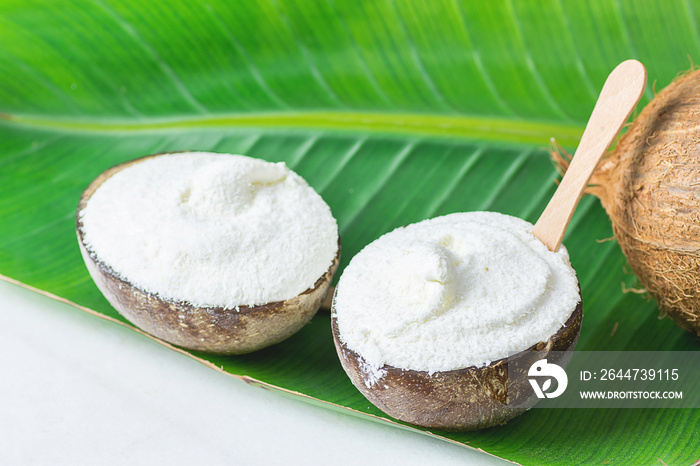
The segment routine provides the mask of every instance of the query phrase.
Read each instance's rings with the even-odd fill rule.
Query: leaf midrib
[[[310,111],[306,112],[262,113],[235,113],[204,116],[190,116],[125,120],[107,118],[77,119],[28,115],[0,115],[8,122],[21,127],[61,131],[92,133],[169,131],[179,129],[238,128],[293,129],[345,131],[363,133],[383,133],[467,139],[515,144],[523,144],[543,146],[548,144],[551,138],[555,138],[563,146],[577,146],[584,127],[574,124],[545,121],[488,117],[481,116],[395,113]]]

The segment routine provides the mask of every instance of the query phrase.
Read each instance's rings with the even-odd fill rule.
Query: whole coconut
[[[657,301],[662,311],[683,328],[700,333],[700,70],[689,73],[673,82],[655,97],[636,118],[613,152],[601,164],[591,181],[589,192],[599,197],[612,222],[615,235],[632,269],[646,289]]]

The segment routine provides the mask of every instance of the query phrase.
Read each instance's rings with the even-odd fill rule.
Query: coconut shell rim
[[[565,323],[545,342],[541,341],[532,345],[524,350],[518,352],[510,356],[493,361],[489,365],[477,366],[473,365],[457,369],[442,371],[426,371],[411,369],[405,369],[385,364],[378,369],[381,371],[393,372],[395,373],[399,372],[414,375],[421,377],[430,377],[436,374],[451,375],[456,376],[466,374],[475,370],[482,370],[491,367],[508,364],[509,361],[526,357],[529,353],[547,350],[553,350],[552,347],[557,341],[563,341],[564,333],[572,326],[577,326],[578,328],[575,332],[575,336],[572,341],[568,346],[573,350],[578,339],[582,322],[583,314],[582,299],[579,299],[578,303]],[[341,338],[337,323],[337,318],[334,307],[335,302],[334,300],[331,309],[331,325],[333,337],[341,348],[357,360],[367,363],[364,357],[355,351],[349,348]],[[579,297],[581,296],[579,287]]]

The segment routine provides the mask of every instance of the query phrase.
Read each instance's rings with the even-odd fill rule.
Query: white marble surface
[[[8,283],[0,283],[0,464],[14,465],[207,464],[217,465],[250,464],[418,465],[484,465],[509,464],[493,457],[439,440],[335,412],[260,389],[223,375],[130,330],[79,311],[72,307]]]

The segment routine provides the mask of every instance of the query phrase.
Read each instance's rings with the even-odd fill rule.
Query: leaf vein
[[[691,4],[688,0],[685,0],[684,2],[687,12],[686,16],[691,27],[695,44],[700,44],[700,34],[698,30],[698,26],[697,21],[695,17],[695,13]]]
[[[567,32],[569,39],[570,45],[573,51],[572,55],[576,62],[576,67],[580,74],[583,78],[585,86],[591,96],[595,100],[597,100],[598,94],[591,78],[581,59],[582,55],[576,45],[576,42],[572,32],[570,20],[563,7],[562,0],[557,0],[557,10],[563,22],[564,28]]]
[[[381,85],[379,83],[372,72],[368,63],[358,47],[356,42],[353,38],[346,20],[342,14],[338,10],[333,0],[328,0],[328,4],[332,7],[335,12],[347,35],[350,37],[353,51],[358,59],[361,68],[369,83],[377,93],[379,98],[385,103],[391,105],[395,105]]]
[[[521,21],[519,17],[516,13],[513,6],[512,0],[508,0],[508,8],[513,22],[516,35],[524,53],[525,63],[527,68],[534,79],[537,86],[552,109],[557,115],[569,121],[573,119],[567,114],[557,102],[552,95],[547,84],[545,83],[541,74],[535,65],[530,49],[526,45],[523,34],[523,29]]]
[[[442,155],[440,163],[432,165],[423,175],[421,183],[413,186],[411,192],[407,195],[401,197],[401,201],[395,204],[391,215],[387,217],[385,221],[380,229],[380,233],[388,232],[396,220],[402,216],[407,208],[414,203],[416,198],[420,198],[424,193],[424,187],[427,183],[429,178],[445,163],[446,159],[450,152],[450,149]]]
[[[35,144],[33,142],[29,147],[14,154],[3,158],[0,161],[0,165],[7,165],[21,158],[32,154],[64,138],[61,136],[55,136],[55,137],[46,139],[42,141]]]
[[[136,29],[115,11],[100,0],[92,0],[93,2],[115,20],[120,27],[130,36],[134,39],[137,44],[155,61],[161,70],[170,80],[187,103],[200,114],[208,114],[209,112],[191,93],[184,83],[169,65],[163,59],[143,38],[136,30]]]
[[[414,40],[412,36],[409,32],[406,26],[405,21],[398,11],[395,4],[395,0],[391,0],[391,5],[401,30],[406,38],[409,51],[412,59],[415,64],[421,78],[434,97],[443,108],[447,109],[453,113],[456,113],[456,109],[448,102],[438,88],[432,78],[427,71],[421,58]]]
[[[206,9],[210,16],[216,21],[230,43],[244,60],[246,68],[260,88],[266,93],[269,98],[273,101],[281,108],[291,108],[271,87],[267,82],[245,48],[230,30],[228,26],[223,22],[209,4],[206,4]]]
[[[80,109],[76,104],[74,100],[67,97],[66,93],[53,81],[48,79],[43,75],[38,72],[38,69],[27,65],[25,62],[14,56],[7,54],[4,57],[9,57],[14,65],[20,68],[30,76],[32,76],[54,95],[59,98],[64,105],[68,108],[71,108],[75,114],[80,114]]]
[[[517,173],[520,168],[524,165],[528,157],[533,153],[534,149],[530,148],[521,152],[517,157],[510,165],[506,171],[501,177],[498,183],[494,187],[488,198],[483,202],[478,210],[484,211],[489,209],[490,207],[497,198],[506,185],[509,184],[512,179]]]
[[[301,145],[290,160],[288,165],[291,170],[296,170],[296,168],[303,160],[320,139],[320,135],[313,135],[309,137],[305,143]]]
[[[534,213],[534,209],[537,208],[542,201],[550,192],[552,185],[549,181],[544,183],[543,182],[541,189],[533,196],[531,201],[529,205],[526,210],[521,213],[521,217],[526,220],[532,217]],[[533,219],[533,223],[538,219]]]
[[[481,76],[491,95],[494,99],[499,107],[509,115],[515,115],[516,113],[508,103],[506,102],[498,91],[489,72],[487,71],[480,54],[478,50],[472,49],[473,59],[478,71]],[[455,8],[459,14],[458,17],[464,33],[472,46],[473,43],[466,21],[466,18],[463,10],[458,0],[452,0]]]
[[[339,176],[343,169],[361,149],[366,142],[368,138],[362,138],[357,141],[346,153],[341,160],[341,161],[335,171],[331,175],[324,178],[326,181],[322,184],[317,185],[317,192],[323,196],[323,194],[328,187],[331,186],[333,181]]]
[[[456,175],[448,183],[447,187],[440,196],[437,197],[426,210],[426,218],[433,218],[438,210],[451,196],[467,174],[471,169],[482,157],[486,150],[486,146],[479,146],[470,156],[465,158],[465,163],[461,166]]]
[[[632,56],[634,58],[638,58],[638,53],[633,43],[630,31],[625,20],[623,9],[621,5],[620,0],[615,0],[614,4],[616,8],[617,13],[616,18],[624,35]],[[653,94],[648,85],[644,94],[650,100],[654,98]]]
[[[290,23],[287,17],[283,12],[276,0],[270,0],[277,10],[283,22],[294,38],[296,44],[300,51],[302,56],[314,79],[325,92],[327,96],[338,105],[344,106],[344,104],[334,90],[330,86],[325,78],[316,65],[308,50]]]
[[[353,213],[345,216],[344,221],[343,230],[347,230],[359,217],[362,212],[370,205],[372,204],[372,200],[376,197],[383,187],[391,178],[401,164],[410,154],[416,146],[417,142],[409,142],[398,152],[389,166],[387,171],[382,175],[371,189],[365,201],[360,209]]]

